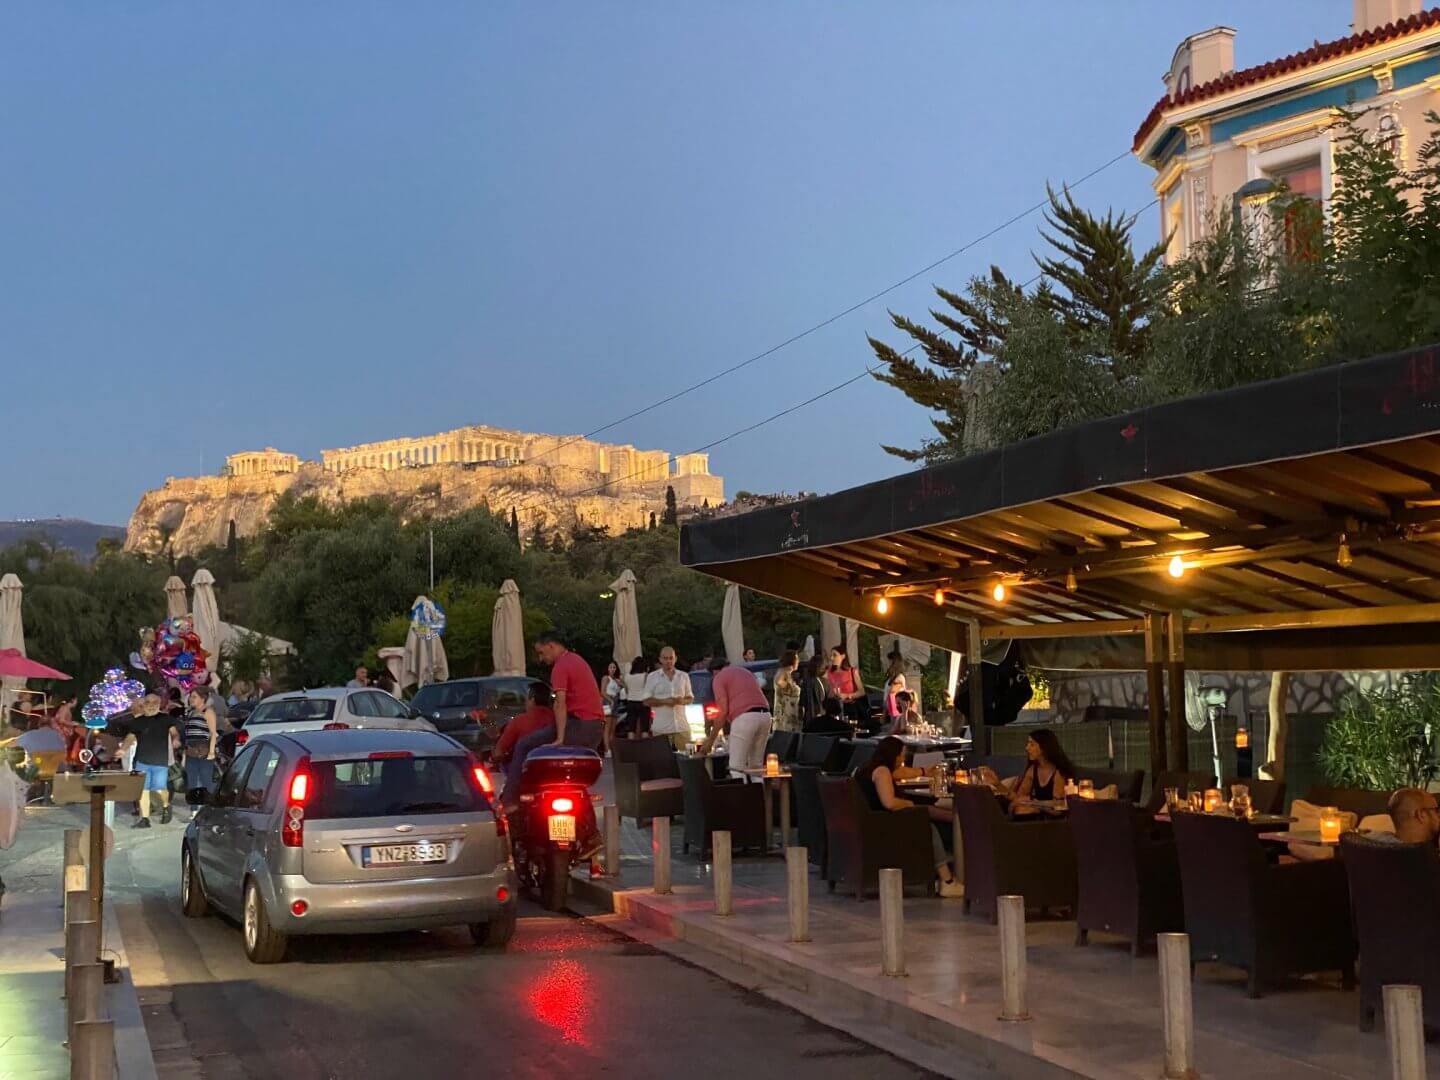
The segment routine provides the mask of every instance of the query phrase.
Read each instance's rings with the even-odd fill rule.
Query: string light
[[[887,597],[882,595],[876,600],[876,610],[880,615],[884,615],[888,613],[890,605]]]
[[[1078,588],[1078,584],[1076,576],[1073,570],[1068,570],[1065,579],[1065,587],[1066,591],[1072,593],[1076,592]]]
[[[945,593],[943,588],[937,588],[933,595],[933,599],[936,606],[943,606],[945,602]]]
[[[1336,564],[1344,569],[1352,565],[1353,559],[1347,539],[1346,535],[1342,533],[1340,536],[1336,559]]]
[[[1005,600],[1007,591],[1003,582],[996,582],[991,591],[992,599],[999,604]]]
[[[1186,567],[1184,562],[1180,555],[1175,555],[1170,560],[1168,566],[1168,572],[1171,577],[1178,579],[1184,576],[1186,571]]]

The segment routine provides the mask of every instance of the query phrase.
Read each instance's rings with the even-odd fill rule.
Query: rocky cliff
[[[522,464],[508,466],[449,464],[387,470],[368,468],[338,473],[328,472],[318,463],[304,463],[296,472],[224,477],[169,478],[161,488],[145,492],[131,518],[125,539],[125,550],[154,555],[169,546],[175,555],[192,554],[205,547],[225,544],[231,520],[241,538],[259,532],[278,496],[287,491],[336,503],[374,496],[391,498],[408,510],[445,515],[485,504],[504,516],[516,509],[523,531],[536,524],[566,530],[577,523],[608,528],[613,534],[648,523],[650,514],[664,511],[666,483],[630,486],[620,495],[599,491],[604,478],[587,470]]]

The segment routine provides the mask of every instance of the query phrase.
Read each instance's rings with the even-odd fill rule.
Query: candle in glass
[[[1218,809],[1222,800],[1221,792],[1217,789],[1209,789],[1205,791],[1203,799],[1203,810],[1207,813],[1211,813]]]
[[[1321,841],[1328,843],[1338,843],[1341,831],[1342,823],[1339,811],[1336,807],[1324,807],[1320,812],[1319,826]]]
[[[1077,793],[1081,798],[1092,799],[1095,797],[1095,789],[1093,780],[1083,779],[1078,782],[1078,788]]]
[[[780,762],[777,754],[772,753],[767,755],[765,765],[766,776],[778,776],[780,771]]]

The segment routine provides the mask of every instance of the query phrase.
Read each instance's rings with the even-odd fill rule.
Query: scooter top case
[[[593,751],[582,747],[547,746],[537,748],[529,754],[523,767],[520,783],[522,792],[554,785],[576,785],[589,787],[600,777],[603,767],[602,758]]]

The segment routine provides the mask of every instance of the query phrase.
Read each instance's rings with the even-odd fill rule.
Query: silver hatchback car
[[[269,733],[251,738],[187,826],[182,850],[181,897],[185,915],[197,918],[216,908],[241,922],[245,953],[256,964],[282,961],[290,936],[338,933],[372,933],[466,924],[477,944],[503,947],[514,933],[518,889],[504,819],[493,810],[493,786],[487,771],[453,740],[432,731],[343,729]]]

